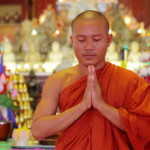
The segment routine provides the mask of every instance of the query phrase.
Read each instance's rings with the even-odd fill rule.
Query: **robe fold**
[[[108,104],[118,108],[122,123],[124,127],[125,132],[119,129],[105,118],[104,118],[100,112],[93,108],[91,108],[88,110],[77,120],[68,128],[62,132],[56,144],[56,150],[150,150],[150,143],[149,145],[150,137],[150,85],[140,77],[136,74],[130,71],[114,65],[108,62],[107,62],[103,68],[99,70],[96,70],[97,77],[102,90],[102,92],[104,99]],[[62,112],[76,105],[81,102],[84,94],[87,82],[87,76],[84,76],[79,80],[73,83],[64,89],[63,90],[60,95],[60,100],[59,107],[61,112]]]

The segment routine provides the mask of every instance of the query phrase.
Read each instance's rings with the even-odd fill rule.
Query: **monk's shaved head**
[[[106,27],[107,33],[109,30],[109,23],[107,19],[102,13],[92,10],[87,10],[83,12],[76,16],[73,20],[71,24],[72,31],[73,31],[74,25],[75,23],[81,20],[84,20],[82,21],[87,20],[85,21],[90,20],[88,21],[93,20],[97,20],[104,21]]]

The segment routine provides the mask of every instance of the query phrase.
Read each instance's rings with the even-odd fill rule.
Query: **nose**
[[[90,50],[94,48],[94,45],[92,40],[87,40],[85,44],[85,48],[88,50]]]

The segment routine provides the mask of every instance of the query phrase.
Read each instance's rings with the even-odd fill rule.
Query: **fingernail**
[[[92,74],[91,79],[94,80],[94,76]]]
[[[93,70],[95,70],[94,66],[92,66]]]

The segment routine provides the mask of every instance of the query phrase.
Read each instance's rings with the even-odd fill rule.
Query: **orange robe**
[[[113,106],[119,109],[121,120],[125,130],[125,132],[119,129],[106,119],[102,115],[102,114],[93,108],[90,109],[86,112],[68,128],[63,131],[56,144],[56,150],[150,150],[150,144],[148,145],[149,140],[150,142],[150,85],[135,73],[131,72],[107,62],[103,68],[96,71],[99,82],[102,89],[103,96],[105,100],[108,104]],[[79,80],[70,85],[63,90],[60,96],[60,111],[62,112],[71,107],[78,104],[82,99],[86,87],[87,79],[86,75]]]

